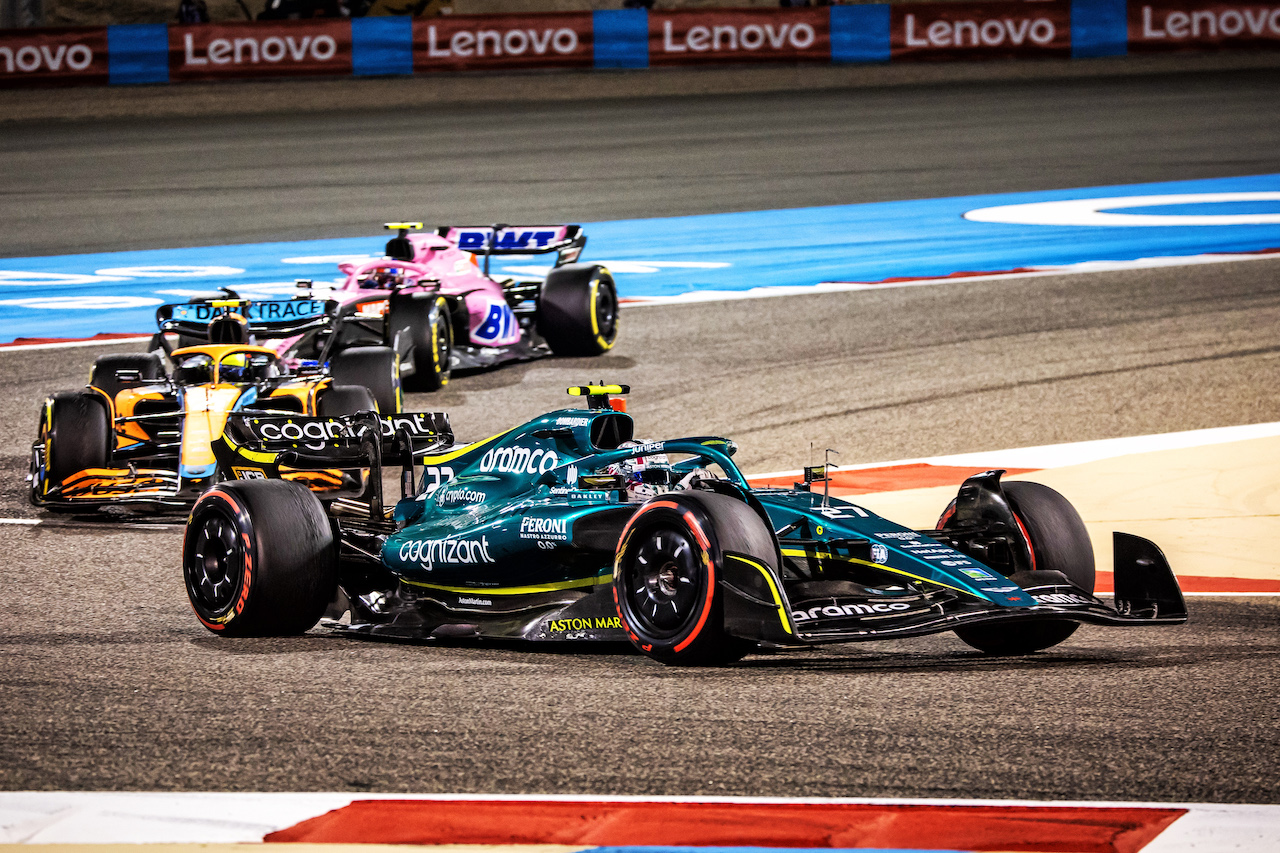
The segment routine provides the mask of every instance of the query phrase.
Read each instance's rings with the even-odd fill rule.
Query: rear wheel
[[[555,354],[561,356],[590,356],[599,355],[611,349],[616,339],[618,326],[618,300],[615,281],[605,267],[592,264],[570,264],[551,270],[542,286],[537,315],[537,329]]]
[[[127,371],[136,371],[142,383],[162,381],[167,378],[161,357],[155,353],[132,353],[100,356],[95,360],[89,384],[102,390],[114,401],[117,393],[123,388],[133,383],[121,377],[121,373]]]
[[[377,403],[369,389],[361,385],[331,385],[320,395],[317,407],[317,416],[329,418],[355,414],[364,411],[377,411]]]
[[[305,486],[281,480],[250,480],[222,483],[200,497],[194,507],[186,529],[183,550],[183,573],[189,599],[199,619],[210,631],[228,636],[288,636],[302,634],[316,624],[337,591],[337,562],[333,531],[319,501]]]
[[[1002,485],[1005,495],[1030,544],[1034,571],[1060,571],[1072,584],[1091,594],[1095,586],[1095,560],[1090,538],[1082,519],[1067,499],[1049,487],[1034,482],[1010,482]],[[1016,624],[978,625],[957,629],[957,636],[966,643],[989,654],[1006,655],[1026,654],[1054,646],[1068,639],[1078,628],[1077,622],[1063,620]]]
[[[723,592],[719,584],[727,552],[737,553],[771,565],[774,561],[772,540],[760,519],[744,502],[724,495],[701,492],[662,495],[641,506],[625,529],[614,561],[614,598],[621,621],[632,643],[646,655],[669,665],[719,665],[737,660],[753,648],[750,642],[730,636],[724,631]]]
[[[402,411],[402,393],[400,380],[398,355],[389,347],[353,347],[339,352],[331,359],[330,370],[334,383],[340,385],[362,385],[369,389],[377,403],[378,411],[383,414],[394,414]]]
[[[418,299],[404,298],[393,301],[390,311],[389,328],[393,341],[397,333],[407,336],[413,352],[414,373],[405,379],[411,390],[428,392],[437,390],[448,384],[451,374],[451,356],[453,344],[453,323],[447,300],[441,296],[433,299]]]
[[[94,392],[61,392],[53,395],[48,399],[40,417],[37,446],[33,447],[31,467],[31,500],[37,503],[50,487],[62,483],[67,477],[91,468],[104,468],[109,465],[113,438],[109,408],[106,399]]]

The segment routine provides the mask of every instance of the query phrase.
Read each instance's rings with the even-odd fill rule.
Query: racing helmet
[[[393,267],[376,267],[361,282],[361,287],[381,289],[392,289],[402,284],[404,280],[404,275],[400,269]]]
[[[250,381],[250,369],[249,354],[240,352],[230,354],[223,358],[219,364],[218,378],[220,383],[236,383]]]
[[[196,385],[211,382],[213,375],[213,360],[209,355],[202,353],[196,353],[182,358],[175,367],[172,380],[181,385]]]
[[[621,477],[625,494],[625,499],[630,502],[642,502],[662,493],[669,491],[675,478],[672,466],[666,454],[659,453],[643,456],[631,457],[605,467],[605,472]],[[618,449],[625,449],[640,446],[641,442],[635,441],[624,441],[618,445]]]

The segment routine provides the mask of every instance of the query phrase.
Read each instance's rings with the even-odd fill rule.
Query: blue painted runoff
[[[1280,224],[1128,227],[995,224],[965,220],[963,213],[979,208],[1060,200],[1202,193],[1280,191],[1280,174],[1243,177],[620,221],[582,223],[589,238],[583,259],[612,263],[622,297],[673,296],[699,291],[739,291],[768,286],[809,287],[824,281],[877,282],[900,277],[941,277],[960,272],[998,272],[1018,268],[1226,252],[1254,252],[1280,248]],[[250,296],[288,297],[295,279],[337,280],[337,257],[381,254],[386,236],[373,221],[366,237],[57,256],[0,259],[0,343],[23,337],[87,337],[99,333],[151,333],[156,306],[225,285]],[[1274,202],[1155,206],[1148,211],[1168,215],[1276,212]],[[501,258],[492,261],[494,275],[538,275],[547,258]],[[1111,207],[1115,212],[1138,213],[1140,209]]]

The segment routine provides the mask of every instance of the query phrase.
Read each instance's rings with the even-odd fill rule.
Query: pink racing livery
[[[156,313],[160,330],[153,347],[170,352],[177,346],[201,342],[258,344],[274,350],[292,371],[331,373],[337,383],[367,385],[384,413],[402,410],[401,382],[411,390],[433,391],[447,384],[453,372],[478,370],[549,355],[577,357],[599,355],[611,349],[617,336],[618,304],[616,284],[604,265],[577,262],[587,241],[580,226],[446,226],[425,232],[419,222],[394,222],[385,226],[399,233],[386,244],[384,257],[338,264],[344,279],[331,285],[300,280],[298,292],[289,300],[247,300],[230,291],[197,297],[184,304],[162,306]],[[493,255],[536,255],[556,253],[555,263],[543,281],[516,280],[490,275],[489,262]]]

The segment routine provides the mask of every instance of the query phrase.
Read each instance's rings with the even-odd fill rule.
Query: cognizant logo
[[[264,439],[271,441],[288,441],[303,442],[307,448],[315,450],[323,449],[326,442],[343,433],[344,425],[336,421],[313,421],[302,423],[290,421],[283,424],[269,423],[261,423],[257,425],[257,432]]]
[[[401,545],[398,553],[401,560],[418,564],[429,572],[436,563],[462,565],[494,562],[488,550],[487,536],[479,539],[410,540]]]

